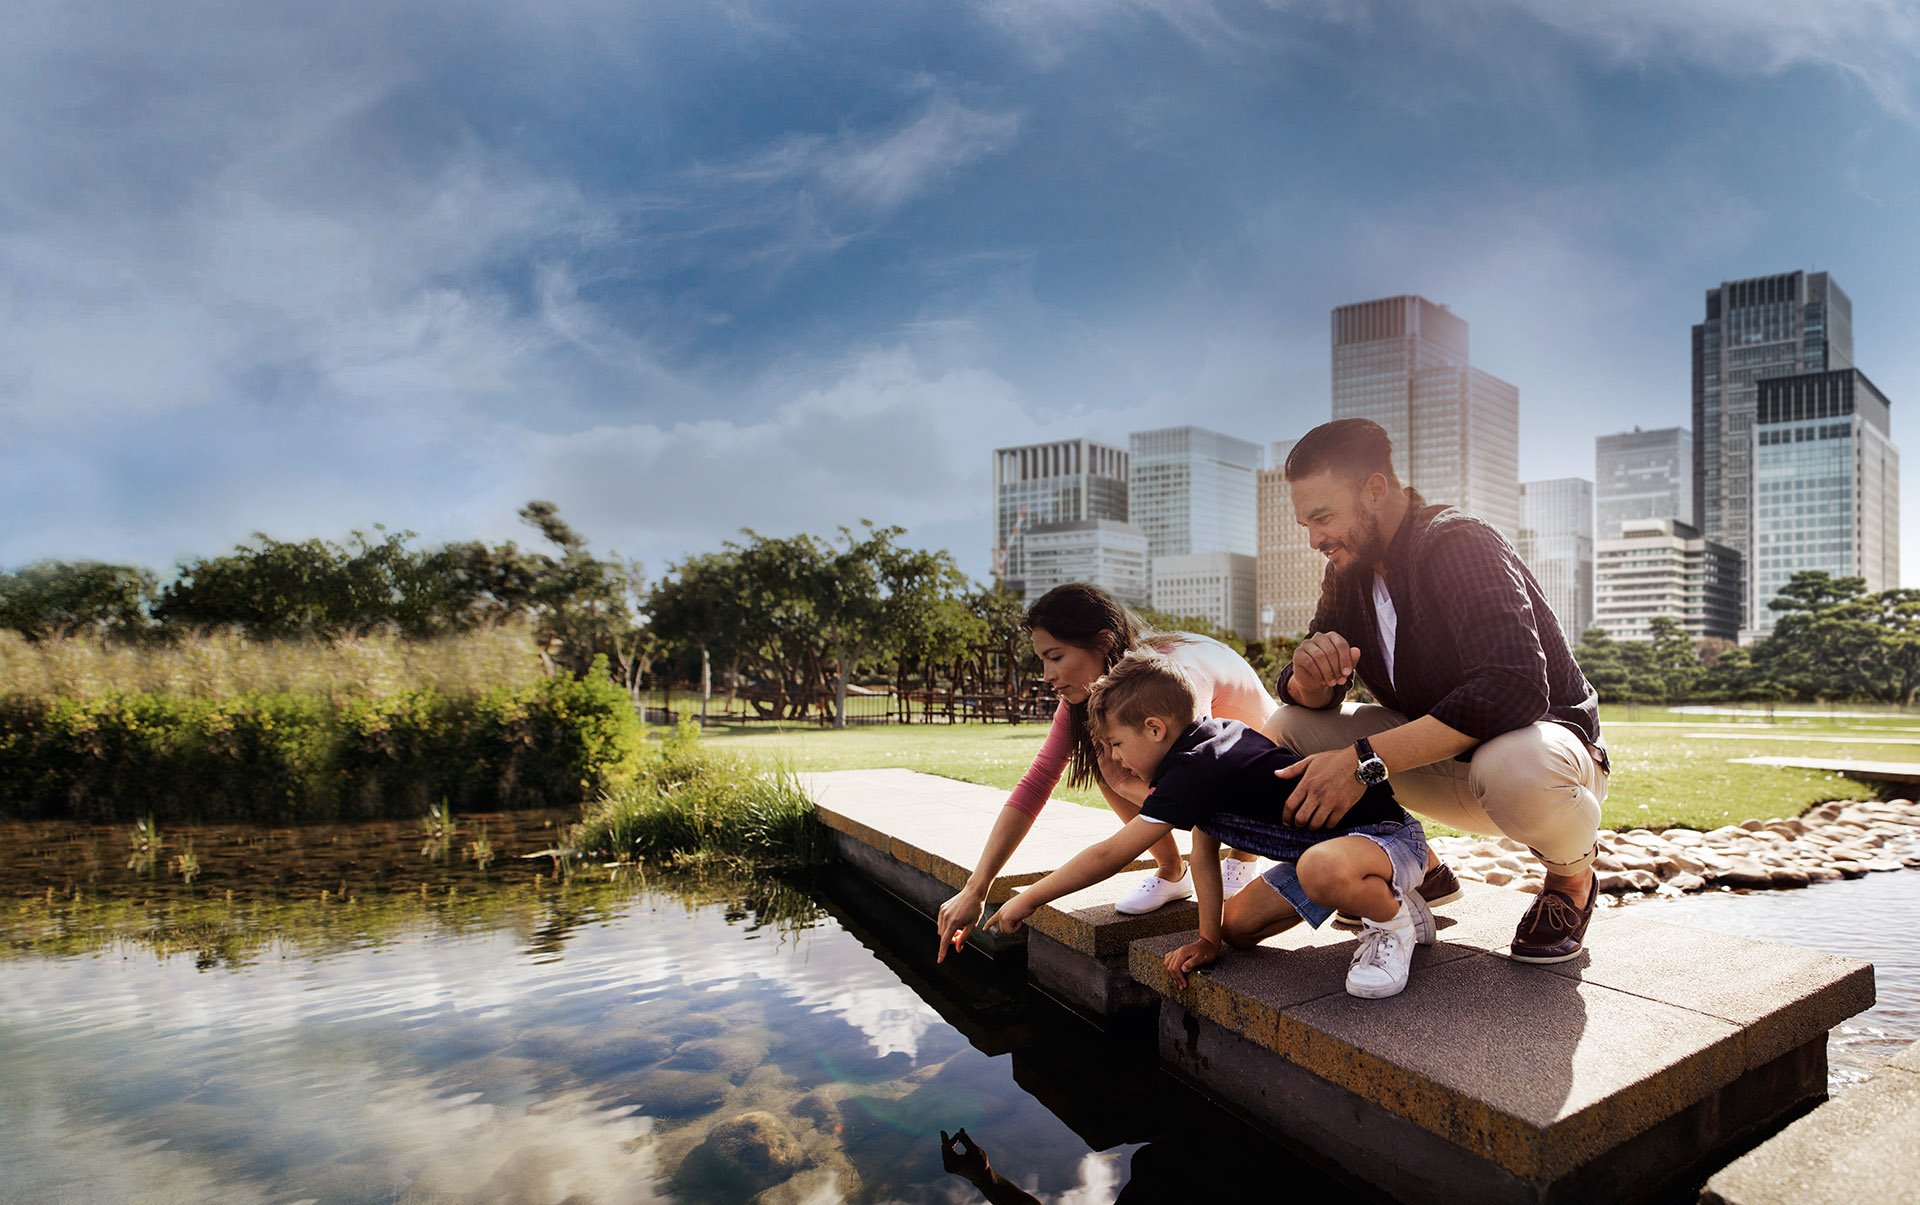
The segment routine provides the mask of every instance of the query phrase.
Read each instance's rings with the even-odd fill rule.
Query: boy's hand
[[[1186,973],[1217,961],[1220,951],[1219,943],[1201,936],[1195,940],[1172,951],[1165,956],[1165,965],[1176,986],[1183,989],[1187,986]]]
[[[1017,933],[1034,910],[1033,906],[1025,902],[1022,896],[1016,895],[996,911],[983,925],[983,929],[997,929],[1001,932],[1010,935]]]

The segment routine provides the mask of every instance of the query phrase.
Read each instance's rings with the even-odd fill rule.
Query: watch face
[[[1360,762],[1356,769],[1356,777],[1363,783],[1369,785],[1376,784],[1385,780],[1387,776],[1387,769],[1383,761],[1376,757],[1372,757]]]

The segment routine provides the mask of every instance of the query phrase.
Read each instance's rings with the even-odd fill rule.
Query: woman
[[[1070,785],[1095,784],[1123,823],[1136,817],[1149,786],[1103,755],[1086,727],[1087,689],[1128,651],[1145,645],[1165,653],[1183,665],[1209,706],[1209,714],[1261,729],[1278,707],[1246,660],[1217,641],[1187,633],[1152,633],[1123,605],[1098,586],[1073,582],[1048,591],[1029,608],[1021,624],[1043,666],[1045,680],[1060,698],[1047,739],[1000,813],[976,867],[965,886],[938,911],[941,962],[983,916],[988,887],[1026,835],[1064,773]],[[1118,911],[1137,915],[1192,895],[1191,879],[1171,834],[1150,848],[1157,867],[1114,904]],[[1225,892],[1230,897],[1255,876],[1255,855],[1231,851],[1222,869]]]

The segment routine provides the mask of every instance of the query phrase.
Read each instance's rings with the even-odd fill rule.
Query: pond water
[[[925,921],[863,885],[828,878],[801,886],[712,875],[641,879],[517,856],[549,846],[559,816],[539,813],[488,817],[492,861],[474,856],[472,831],[429,839],[417,823],[302,830],[205,829],[169,834],[143,853],[125,829],[0,825],[0,1197],[10,1201],[737,1201],[770,1184],[765,1201],[978,1201],[980,1190],[943,1167],[942,1133],[966,1128],[1004,1178],[1041,1201],[1085,1203],[1244,1191],[1249,1165],[1310,1191],[1331,1186],[1155,1069],[1149,1043],[1115,1044],[974,957],[935,970]],[[193,837],[192,882],[179,853]]]

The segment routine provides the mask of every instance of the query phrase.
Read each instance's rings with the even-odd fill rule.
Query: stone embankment
[[[1688,829],[1601,831],[1596,866],[1598,889],[1611,894],[1686,893],[1711,888],[1783,888],[1920,866],[1920,804],[1908,800],[1825,803],[1794,819],[1752,820],[1704,832]],[[1537,893],[1542,879],[1541,865],[1521,844],[1508,838],[1440,837],[1432,841],[1435,852],[1463,878]]]

